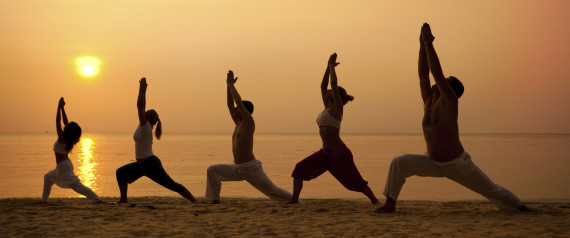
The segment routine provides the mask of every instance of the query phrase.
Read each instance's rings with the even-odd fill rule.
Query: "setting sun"
[[[94,69],[93,67],[88,65],[88,66],[83,67],[83,73],[87,75],[92,75],[94,73]]]
[[[84,77],[92,77],[97,75],[99,71],[100,65],[101,64],[99,60],[99,59],[96,58],[91,56],[83,56],[85,57],[81,57],[77,58],[75,62],[77,66],[77,70],[80,75]]]

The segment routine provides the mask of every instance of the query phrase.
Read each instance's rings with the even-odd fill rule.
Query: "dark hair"
[[[242,101],[243,104],[249,113],[252,114],[254,110],[254,105],[249,101],[243,100],[245,101]]]
[[[80,126],[76,123],[72,121],[66,126],[64,128],[62,133],[67,145],[66,150],[71,151],[75,144],[78,143],[82,133]]]
[[[339,93],[339,94],[342,100],[343,104],[344,105],[350,101],[353,101],[354,99],[355,98],[351,95],[348,95],[346,90],[343,87],[339,86],[338,85]]]
[[[162,128],[160,119],[157,112],[153,109],[150,109],[145,112],[145,118],[146,116],[148,121],[149,120],[149,123],[154,126],[156,123],[155,136],[158,140],[160,140],[162,132]],[[156,121],[151,121],[149,119],[146,115],[156,117],[151,119],[156,119]],[[154,122],[154,124],[152,123]],[[151,114],[153,115],[150,115]]]
[[[161,120],[159,119],[157,119],[157,125],[155,131],[155,137],[159,140],[160,140],[162,132]]]
[[[450,82],[450,86],[451,86],[458,99],[463,95],[464,91],[464,87],[461,81],[455,77],[453,76],[451,76],[448,78],[455,79]]]

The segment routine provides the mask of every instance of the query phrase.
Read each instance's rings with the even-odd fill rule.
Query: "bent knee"
[[[308,180],[305,172],[303,171],[305,170],[302,165],[300,161],[299,163],[297,163],[293,171],[291,176],[294,178],[296,178],[304,180]]]
[[[403,154],[405,155],[401,155],[394,158],[393,159],[391,163],[393,164],[391,165],[400,165],[405,163],[409,161],[410,161],[411,157],[412,159],[414,155],[410,154]]]
[[[122,168],[120,168],[116,170],[116,178],[118,179],[122,177],[123,177],[124,171],[123,172]]]
[[[216,165],[212,165],[208,167],[207,170],[207,175],[211,175],[215,173],[217,169],[217,166]]]
[[[392,162],[398,162],[406,159],[410,157],[410,156],[414,156],[411,154],[405,154],[398,156],[393,159]]]
[[[116,170],[116,179],[119,185],[124,185],[129,183],[128,178],[128,176],[122,168],[120,168]]]

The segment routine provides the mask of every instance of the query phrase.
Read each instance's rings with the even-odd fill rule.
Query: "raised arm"
[[[58,136],[58,140],[60,143],[64,143],[65,141],[65,140],[63,136],[63,132],[61,124],[61,112],[65,104],[63,97],[61,97],[58,103],[58,105],[56,117],[56,131]]]
[[[227,106],[231,117],[235,124],[236,122],[237,124],[237,119],[235,114],[234,101],[230,88],[228,81],[232,81],[235,83],[236,79],[237,81],[237,76],[234,81],[233,76],[233,72],[230,78],[230,73],[227,74]]]
[[[240,113],[245,121],[253,123],[253,118],[251,114],[247,110],[244,105],[241,98],[234,85],[237,80],[237,77],[234,78],[234,73],[230,70],[228,73],[227,80],[227,84],[231,94]]]
[[[67,116],[65,110],[65,109],[62,105],[61,109],[61,113],[64,126],[67,126],[69,124],[68,121]]]
[[[325,97],[327,92],[329,81],[329,75],[330,71],[329,66],[327,61],[327,66],[322,80],[321,87],[321,92],[323,103],[326,107],[326,101]]]
[[[429,64],[428,64],[426,52],[424,42],[423,44],[422,34],[420,34],[420,47],[419,54],[418,67],[418,71],[420,82],[420,86],[421,94],[424,104],[426,101],[431,95],[432,94],[430,81],[429,76]]]
[[[326,107],[326,99],[325,97],[327,92],[329,81],[330,69],[329,64],[327,61],[327,65],[321,84],[321,92],[323,103]],[[340,63],[336,62],[335,64],[335,68]]]
[[[146,79],[144,76],[139,82],[139,90],[137,102],[137,106],[139,122],[141,126],[145,124],[146,124],[147,120],[145,116],[146,98],[146,92],[147,86]]]
[[[457,101],[457,98],[451,87],[443,74],[439,59],[436,53],[433,45],[434,37],[432,34],[429,24],[425,23],[422,27],[422,39],[424,44],[428,62],[430,70],[433,76],[440,93],[443,99],[446,100]]]
[[[336,62],[337,56],[336,52],[330,56],[329,60],[330,78],[331,89],[333,94],[333,100],[334,104],[332,108],[334,114],[335,110],[337,112],[341,114],[338,116],[342,116],[342,110],[343,104],[339,91],[338,87],[336,71],[335,68],[338,63]]]

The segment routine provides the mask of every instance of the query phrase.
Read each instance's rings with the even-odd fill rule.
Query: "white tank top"
[[[54,144],[53,151],[57,153],[66,155],[70,152],[67,149],[67,144],[63,144],[59,143],[56,139],[56,142]]]
[[[319,127],[324,126],[328,126],[340,129],[341,123],[341,121],[335,118],[330,114],[328,108],[318,115],[316,121]]]
[[[153,129],[149,122],[147,121],[148,122],[143,125],[139,125],[136,130],[133,137],[135,144],[136,159],[143,159],[154,155],[152,149],[153,137],[152,133],[152,129]]]

